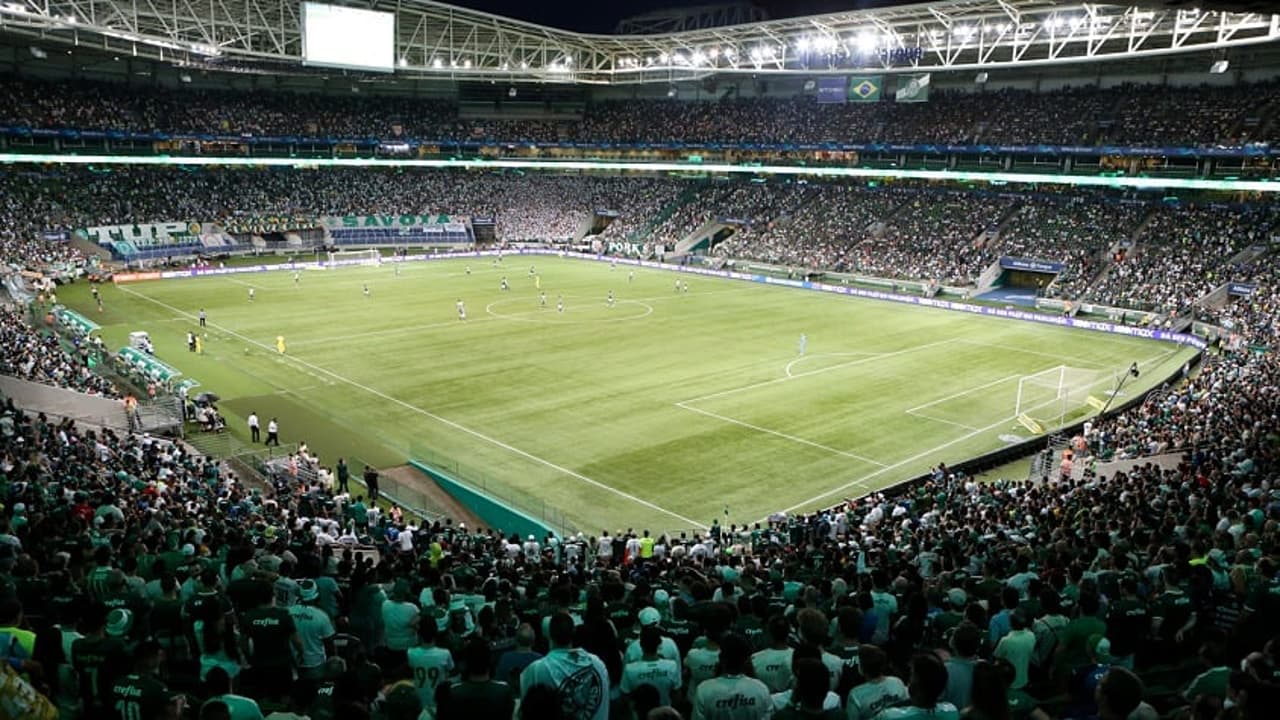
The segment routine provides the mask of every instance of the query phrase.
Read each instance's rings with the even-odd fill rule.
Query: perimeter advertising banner
[[[818,104],[843,104],[847,102],[848,79],[845,75],[835,77],[819,77],[816,96]]]
[[[1019,270],[1042,273],[1060,273],[1064,268],[1063,263],[1008,256],[1000,257],[999,263],[1003,269]]]
[[[445,214],[404,214],[402,215],[362,215],[328,216],[321,218],[324,225],[332,229],[346,228],[350,229],[361,228],[406,228],[455,223],[465,223],[466,217],[451,217]]]
[[[109,225],[80,228],[75,231],[76,235],[101,245],[114,242],[127,242],[137,247],[145,247],[151,245],[167,245],[193,241],[200,235],[202,226],[200,222],[170,222],[166,223],[147,223],[123,225]]]
[[[298,216],[267,215],[263,216],[241,216],[229,218],[221,222],[222,230],[230,234],[257,234],[273,232],[286,232],[313,229],[320,226],[320,220],[312,216]]]

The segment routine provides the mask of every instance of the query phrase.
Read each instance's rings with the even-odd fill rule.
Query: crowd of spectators
[[[29,324],[24,308],[0,304],[0,373],[22,379],[108,397],[118,397],[118,393],[107,380],[91,372],[89,365],[89,347],[74,347],[69,354],[57,337],[37,331]]]
[[[832,185],[815,187],[808,201],[761,232],[750,234],[735,234],[715,249],[716,254],[784,265],[811,271],[848,269],[850,256],[858,245],[869,238],[875,226],[886,218],[912,194],[909,190],[902,191],[887,187],[874,189],[853,185]]]
[[[1190,87],[1126,85],[1107,88],[1071,87],[1041,93],[1027,90],[934,91],[928,103],[881,102],[820,105],[813,96],[732,98],[704,101],[637,99],[606,99],[588,103],[580,119],[518,120],[462,117],[450,100],[361,95],[306,95],[111,84],[82,81],[46,82],[13,75],[0,75],[0,123],[32,127],[229,135],[347,138],[411,138],[425,141],[466,142],[749,143],[890,142],[1016,144],[1036,143],[1086,145],[1108,142],[1143,145],[1181,144],[1241,144],[1263,140],[1247,135],[1268,126],[1261,114],[1274,84]]]
[[[1266,240],[1280,215],[1262,205],[1162,205],[1127,195],[1070,191],[1048,193],[1011,190],[998,193],[913,185],[866,186],[796,182],[716,182],[629,176],[547,175],[399,169],[338,169],[327,172],[155,168],[91,169],[18,169],[0,174],[0,249],[29,269],[85,260],[70,243],[45,240],[46,235],[68,237],[75,229],[90,226],[191,220],[215,224],[241,215],[302,217],[421,214],[495,218],[499,241],[564,241],[586,232],[587,240],[626,241],[671,248],[711,220],[729,220],[733,233],[712,248],[713,254],[793,266],[968,285],[999,256],[1009,255],[1064,263],[1051,294],[1139,310],[1184,315],[1205,292],[1234,277],[1226,263],[1239,251]],[[1149,214],[1153,215],[1131,247],[1125,247]],[[595,213],[618,216],[605,224]]]
[[[1254,244],[1268,241],[1267,234],[1276,221],[1275,209],[1264,206],[1236,207],[1210,204],[1206,205],[1178,205],[1158,207],[1136,242],[1135,248],[1113,264],[1105,277],[1089,294],[1089,299],[1108,305],[1182,316],[1188,314],[1195,302],[1216,286],[1231,280],[1229,261],[1238,253]]]
[[[860,245],[849,261],[851,271],[883,277],[910,279],[927,279],[950,285],[971,285],[995,257],[987,246],[986,238],[1015,206],[1016,199],[1012,196],[983,193],[944,192],[919,193],[900,206],[873,240]]]
[[[68,233],[84,227],[152,222],[192,221],[217,223],[243,215],[297,217],[423,214],[495,218],[500,241],[563,240],[573,236],[596,210],[619,212],[619,220],[637,227],[685,188],[683,182],[658,179],[503,174],[380,169],[338,169],[330,172],[211,170],[190,171],[166,168],[136,168],[92,170],[65,167],[48,170],[0,173],[0,216],[7,221],[0,232],[0,241],[13,250],[8,256],[25,258],[27,265],[40,265],[41,261],[80,257],[68,244],[42,242],[45,232]]]
[[[1225,348],[1198,379],[1131,414],[1087,428],[1082,439],[1102,457],[1190,446],[1186,462],[1173,470],[1147,465],[1110,476],[1048,482],[982,482],[939,465],[930,478],[895,496],[875,493],[823,511],[745,527],[713,525],[695,537],[624,531],[537,538],[441,523],[420,523],[369,501],[328,470],[264,488],[246,487],[225,468],[165,439],[91,432],[0,406],[3,509],[0,513],[0,634],[6,638],[0,704],[13,717],[174,717],[221,718],[420,718],[570,718],[938,718],[1153,718],[1182,706],[1206,719],[1264,720],[1280,698],[1280,491],[1273,487],[1279,378],[1273,356]]]
[[[1265,720],[1280,701],[1280,493],[1275,486],[1280,373],[1272,348],[1276,338],[1274,259],[1231,270],[1262,285],[1248,311],[1232,310],[1233,333],[1198,375],[1127,413],[1086,427],[1079,446],[1101,459],[1187,449],[1183,465],[1046,482],[982,482],[943,466],[899,495],[876,493],[821,511],[744,527],[711,526],[695,536],[631,530],[540,538],[412,519],[348,486],[342,467],[285,475],[270,487],[247,487],[224,467],[166,439],[85,430],[0,404],[0,709],[10,717],[167,718],[258,718],[496,718],[591,720],[611,718],[845,718],[856,720],[1082,718],[1148,718],[1183,707],[1196,718]],[[971,276],[991,251],[977,242],[1023,201],[1012,195],[748,184],[706,187],[686,228],[711,215],[742,217],[765,238],[837,227],[817,217],[829,199],[850,229],[870,234],[848,262],[921,277]],[[74,356],[27,327],[20,311],[0,310],[0,370],[93,392],[113,392],[84,376]],[[1238,250],[1265,224],[1248,211],[1208,207],[1160,209],[1143,242]],[[995,247],[1036,254],[1066,247],[1070,213],[1085,224],[1134,222],[1125,209],[1075,206],[1067,199],[1056,210],[1014,217]],[[83,198],[112,217],[145,217],[154,202],[136,179],[136,198]],[[174,173],[167,192],[184,182],[234,185],[237,174]],[[586,209],[624,195],[634,186],[619,180],[616,188],[584,194]],[[579,193],[573,178],[550,178],[536,187],[562,198]],[[845,248],[810,247],[799,258],[839,257]],[[348,186],[351,208],[377,190]],[[431,180],[411,173],[397,178],[406,191]],[[78,206],[47,193],[48,210]],[[92,176],[61,176],[68,192]],[[231,203],[232,195],[176,201]],[[653,180],[644,194],[671,192]],[[270,200],[296,209],[290,194]]]
[[[1252,345],[1265,345],[1267,336],[1280,333],[1280,254],[1267,252],[1246,263],[1234,265],[1228,270],[1229,282],[1240,283],[1247,292],[1233,294],[1228,291],[1227,297],[1217,307],[1200,307],[1195,310],[1197,318],[1225,328],[1230,331],[1244,333],[1242,341]]]
[[[1054,294],[1070,299],[1078,299],[1110,259],[1109,250],[1129,240],[1149,211],[1149,206],[1144,203],[1098,197],[1050,195],[1029,199],[1002,228],[994,247],[997,255],[1064,263],[1064,270],[1055,277]]]

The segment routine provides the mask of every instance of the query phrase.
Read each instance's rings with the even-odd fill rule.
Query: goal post
[[[1089,405],[1090,392],[1099,378],[1096,370],[1060,365],[1053,368],[1022,377],[1019,382],[1015,408],[1015,417],[1026,417],[1042,421],[1056,419],[1060,421]]]
[[[334,251],[328,253],[328,263],[332,265],[338,263],[358,265],[375,265],[381,263],[381,253],[376,249],[366,249],[364,250]]]

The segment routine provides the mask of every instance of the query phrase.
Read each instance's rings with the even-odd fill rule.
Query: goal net
[[[1061,365],[1060,366],[1022,377],[1019,381],[1015,412],[1016,417],[1026,416],[1038,420],[1061,420],[1082,410],[1088,403],[1091,390],[1097,381],[1098,371]]]
[[[381,263],[381,255],[379,251],[375,249],[369,249],[365,250],[337,251],[328,253],[328,262],[331,264],[338,263],[368,265],[375,265]]]

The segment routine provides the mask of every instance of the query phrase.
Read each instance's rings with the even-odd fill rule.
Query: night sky
[[[612,33],[618,21],[624,18],[660,9],[716,4],[714,0],[443,0],[451,4],[559,28],[585,32]],[[756,0],[755,4],[765,9],[771,19],[792,17],[862,8],[909,4],[909,0]]]

